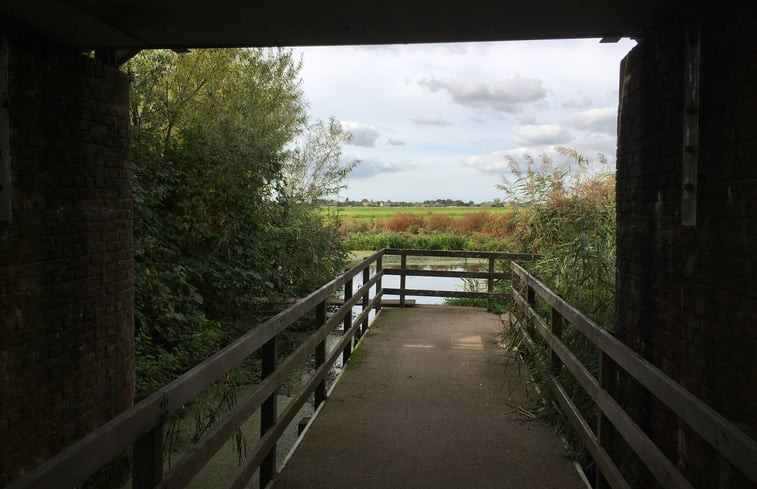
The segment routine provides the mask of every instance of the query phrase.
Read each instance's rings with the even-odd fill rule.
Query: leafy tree
[[[284,166],[284,183],[283,192],[287,199],[299,203],[317,205],[327,197],[335,195],[341,190],[346,187],[345,180],[350,171],[357,165],[359,161],[341,162],[341,145],[350,141],[351,135],[343,130],[339,123],[332,118],[328,123],[319,121],[309,127],[300,138],[299,145],[289,154]]]
[[[139,389],[155,388],[208,355],[263,315],[277,297],[294,297],[331,278],[342,262],[343,252],[327,224],[314,212],[311,198],[321,185],[325,192],[340,188],[349,169],[339,170],[334,163],[346,134],[332,129],[339,124],[314,123],[309,131],[306,104],[299,83],[300,62],[287,50],[251,49],[199,50],[180,55],[164,50],[142,52],[126,65],[133,79],[131,105],[135,229],[137,362]],[[298,183],[287,177],[301,162],[311,162],[317,177]],[[303,133],[308,133],[303,147],[296,146]]]

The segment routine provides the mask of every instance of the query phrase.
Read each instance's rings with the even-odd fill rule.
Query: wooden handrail
[[[232,487],[243,487],[251,475],[260,466],[262,487],[273,474],[275,460],[272,455],[278,438],[301,406],[314,391],[317,404],[325,399],[325,377],[339,355],[348,358],[354,336],[364,334],[372,310],[379,311],[385,291],[381,281],[385,271],[381,263],[384,254],[400,254],[404,256],[444,256],[489,259],[489,273],[463,271],[461,275],[488,279],[488,292],[477,295],[490,300],[504,295],[492,293],[492,280],[504,278],[503,274],[492,273],[494,259],[531,259],[534,255],[484,252],[387,249],[378,251],[341,275],[269,319],[160,389],[117,416],[79,441],[9,485],[6,489],[57,488],[74,487],[132,446],[136,450],[134,460],[134,489],[184,487],[254,412],[263,408],[261,439],[234,477]],[[181,407],[232,369],[238,367],[251,355],[262,350],[266,358],[264,372],[268,376],[230,411],[207,433],[166,473],[162,474],[162,423],[170,413]],[[279,334],[312,310],[316,312],[317,330],[281,363],[276,362],[276,340]],[[289,373],[313,353],[316,357],[316,372],[282,413],[276,413],[275,398],[277,389],[285,382]],[[345,326],[345,334],[328,358],[325,349],[325,337],[341,323]],[[325,315],[326,301],[337,291],[345,286],[345,301],[327,321]],[[351,281],[361,273],[364,282],[358,290],[352,291]],[[363,306],[361,314],[354,320],[350,319],[352,307],[359,304]],[[435,292],[403,289],[405,294],[415,292],[429,296]],[[370,278],[369,268],[376,263],[376,274]],[[474,293],[452,292],[457,297]],[[405,276],[416,274],[405,269]],[[370,297],[372,287],[376,293]]]
[[[757,442],[704,402],[565,301],[517,263],[512,262],[513,283],[511,293],[516,303],[530,320],[529,332],[521,326],[523,334],[531,341],[529,333],[531,326],[544,339],[550,349],[571,372],[587,393],[664,487],[691,487],[689,483],[611,396],[570,352],[557,335],[552,332],[532,306],[533,302],[523,297],[515,284],[516,280],[523,281],[529,296],[537,295],[553,310],[553,317],[559,317],[570,323],[606,355],[660,400],[721,454],[724,458],[753,482],[757,483]],[[591,441],[592,433],[586,433],[586,423],[570,400],[560,392],[554,373],[547,373],[547,381],[603,473],[613,487],[627,487],[627,483],[617,478],[619,473],[605,452]]]
[[[516,253],[479,251],[445,250],[405,249],[387,248],[382,250],[385,255],[397,255],[418,256],[441,257],[478,258],[489,258],[525,261],[535,259],[539,255]]]
[[[383,275],[401,276],[399,288],[383,288],[384,295],[396,295],[400,297],[400,307],[405,306],[405,297],[408,295],[430,297],[485,299],[487,303],[487,310],[492,311],[494,299],[505,299],[508,294],[494,292],[494,281],[510,278],[508,274],[495,272],[495,260],[533,260],[539,255],[529,254],[499,252],[448,250],[401,249],[388,248],[383,250],[385,256],[392,255],[401,257],[400,268],[383,268]],[[408,269],[406,260],[408,256],[443,257],[459,258],[484,259],[488,260],[487,272],[443,270],[426,270]],[[410,289],[406,285],[407,276],[432,277],[467,278],[485,279],[488,283],[486,292]]]
[[[79,441],[9,485],[6,489],[49,488],[63,488],[76,486],[138,441],[154,432],[168,414],[190,401],[199,393],[272,341],[285,329],[310,311],[321,307],[333,293],[381,259],[384,251],[378,251],[341,275],[274,316],[205,360],[173,381],[117,416]],[[294,367],[293,363],[284,362],[281,366],[274,366],[273,371],[248,398],[244,400],[198,443],[199,447],[185,455],[190,461],[199,462],[220,447],[219,442],[227,433],[234,433],[239,424],[250,416],[244,416],[260,407],[286,379],[286,373]],[[353,294],[352,298],[346,301],[334,316],[341,320],[348,315],[354,305],[369,293],[372,286],[380,283],[381,270]],[[298,349],[292,355],[301,360],[317,349],[325,335],[322,328],[312,335],[319,341],[307,341],[309,352]],[[170,487],[182,487],[192,478],[173,469],[165,475],[171,474],[179,484]],[[379,286],[374,298],[367,303],[373,308],[379,308],[382,292]],[[330,320],[324,326],[333,329],[338,322]],[[147,477],[146,484],[160,483],[152,477]],[[191,464],[179,461],[176,466],[187,467]],[[196,473],[196,467],[185,470]],[[319,369],[329,364],[327,360]],[[273,426],[279,426],[275,420]]]

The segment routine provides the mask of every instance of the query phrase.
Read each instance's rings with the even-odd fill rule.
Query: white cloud
[[[596,160],[596,152],[603,152],[614,162],[615,134],[609,131],[608,118],[593,118],[590,109],[614,107],[618,102],[618,64],[635,42],[628,40],[615,44],[599,44],[595,39],[584,40],[534,41],[438,45],[421,44],[358,47],[342,46],[295,48],[297,54],[303,53],[302,87],[307,96],[312,117],[325,120],[360,121],[359,127],[370,129],[363,139],[356,132],[354,142],[365,146],[344,145],[344,153],[360,156],[364,163],[356,168],[343,197],[406,200],[448,197],[479,201],[502,195],[494,186],[507,171],[504,156],[508,154],[522,161],[524,151],[536,158],[553,144],[574,148],[591,160]],[[569,140],[539,144],[513,144],[515,126],[558,124],[573,137]],[[532,135],[521,134],[521,143],[543,140]],[[405,145],[391,144],[403,140]]]
[[[513,163],[524,171],[531,160],[538,168],[545,156],[555,164],[563,164],[571,159],[560,151],[561,148],[570,149],[575,149],[578,154],[587,158],[591,167],[596,167],[600,160],[598,153],[604,155],[612,167],[614,166],[615,156],[615,140],[611,138],[577,138],[564,145],[541,145],[525,146],[513,149],[494,151],[486,154],[472,155],[463,159],[463,165],[487,174],[507,175],[511,173]]]
[[[614,136],[606,135],[596,135],[584,137],[576,138],[567,146],[573,148],[580,154],[592,161],[597,160],[597,155],[600,153],[607,157],[610,162],[614,164],[616,155],[616,140]]]
[[[355,122],[345,121],[341,123],[342,128],[350,133],[352,137],[349,144],[353,146],[371,147],[375,147],[376,140],[379,138],[379,132],[374,128]]]
[[[357,179],[370,178],[382,173],[394,173],[414,168],[416,166],[407,161],[387,161],[376,158],[364,158],[348,156],[343,156],[342,161],[351,161],[358,160],[359,162],[355,168],[349,174],[349,179]]]
[[[536,102],[545,98],[547,94],[542,81],[536,78],[517,76],[510,79],[497,82],[475,81],[461,81],[449,78],[440,78],[422,79],[418,83],[433,92],[444,91],[450,95],[454,103],[478,109],[489,109],[497,112],[518,113],[524,104]]]
[[[592,100],[587,97],[580,98],[572,98],[566,99],[562,101],[562,107],[569,109],[587,109],[593,105]]]
[[[403,146],[406,144],[405,141],[397,139],[392,138],[388,138],[387,140],[387,144],[389,145],[396,146]]]
[[[617,107],[605,107],[601,108],[592,109],[572,114],[565,118],[565,123],[575,128],[587,130],[598,133],[616,134],[617,128]]]
[[[507,161],[505,156],[507,151],[501,150],[482,155],[474,155],[463,158],[463,165],[473,168],[485,173],[501,174],[508,171]]]
[[[551,144],[561,144],[570,141],[571,137],[570,133],[560,125],[552,124],[527,124],[515,127],[514,130],[513,140],[514,144],[521,146],[527,146]]]
[[[438,126],[447,126],[453,123],[440,116],[420,116],[411,119],[414,123],[419,125]]]
[[[515,149],[494,151],[487,154],[467,156],[463,161],[463,165],[473,168],[481,172],[485,173],[502,175],[511,173],[511,165],[515,164],[524,169],[529,158],[533,159],[537,165],[544,155],[554,161],[558,161],[562,157],[558,151],[556,146],[538,146],[520,147]]]

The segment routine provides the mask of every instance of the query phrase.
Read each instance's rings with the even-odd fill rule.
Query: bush
[[[369,230],[370,225],[367,223],[358,220],[352,217],[345,217],[341,222],[339,226],[341,233],[348,233],[365,232]]]
[[[429,218],[426,223],[426,231],[449,231],[455,229],[455,220],[451,217],[446,215],[440,214],[432,214]]]
[[[489,220],[489,224],[488,228],[489,234],[498,238],[503,238],[511,236],[512,233],[511,216],[508,214],[493,217]]]
[[[429,245],[426,249],[453,250],[461,250],[466,249],[467,243],[468,242],[467,238],[459,234],[452,232],[445,232],[443,233],[435,233],[431,235]]]
[[[257,49],[198,50],[179,56],[168,50],[144,51],[130,60],[125,68],[132,78],[130,107],[133,168],[132,189],[134,201],[136,391],[156,389],[233,339],[271,312],[276,298],[295,297],[331,279],[345,259],[335,221],[322,219],[315,206],[319,191],[341,187],[349,169],[340,165],[339,145],[347,138],[337,123],[308,125],[306,105],[299,81],[300,64],[290,51]],[[261,306],[261,296],[269,299],[268,306]]]
[[[475,233],[468,239],[465,250],[475,251],[510,252],[514,247],[512,243],[509,239],[501,238],[497,238],[491,235],[483,233]]]
[[[490,213],[484,211],[466,214],[456,222],[456,228],[462,232],[483,232],[487,230],[490,219]]]
[[[387,228],[393,231],[410,231],[412,228],[415,232],[419,229],[424,227],[424,221],[423,217],[407,213],[398,213],[391,217],[386,224]]]
[[[517,177],[514,183],[501,186],[517,204],[511,216],[514,243],[519,251],[542,254],[543,258],[534,264],[533,270],[542,280],[561,294],[568,301],[605,327],[611,327],[614,313],[615,265],[615,240],[616,234],[614,173],[607,171],[607,161],[601,157],[598,168],[592,167],[587,160],[573,150],[563,149],[562,153],[569,158],[563,165],[556,165],[546,156],[542,158],[540,171],[534,171],[532,159],[525,172],[512,163],[510,168]]]

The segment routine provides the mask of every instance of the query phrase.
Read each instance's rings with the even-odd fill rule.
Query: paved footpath
[[[502,326],[498,316],[471,308],[421,306],[412,308],[383,310],[349,364],[324,407],[273,485],[273,489],[469,488],[568,489],[584,487],[572,463],[565,458],[563,444],[548,426],[520,412],[517,407],[531,408],[522,376],[497,343]]]

